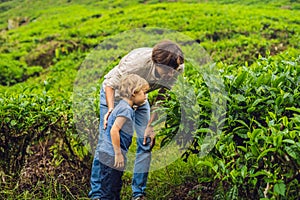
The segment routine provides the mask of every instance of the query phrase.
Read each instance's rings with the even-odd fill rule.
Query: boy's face
[[[132,98],[134,106],[135,105],[140,106],[144,104],[147,99],[147,95],[145,90],[141,90],[137,93],[135,93],[135,94]]]

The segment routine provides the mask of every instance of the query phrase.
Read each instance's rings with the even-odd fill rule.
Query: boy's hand
[[[115,160],[114,167],[117,168],[124,168],[125,165],[124,160],[124,155],[123,157],[122,153],[117,153],[115,156]]]

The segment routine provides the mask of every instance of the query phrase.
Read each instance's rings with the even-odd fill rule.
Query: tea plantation
[[[156,123],[157,141],[153,153],[153,159],[147,187],[147,199],[241,199],[282,200],[299,199],[300,195],[300,17],[300,2],[296,0],[247,0],[243,1],[229,0],[136,1],[56,0],[35,1],[31,0],[0,0],[0,175],[0,199],[86,199],[90,188],[89,181],[94,149],[96,145],[99,121],[99,92],[104,75],[127,53],[135,47],[150,46],[158,39],[172,39],[182,46],[186,57],[185,71],[158,110],[164,113]],[[131,187],[132,173],[128,169],[123,177],[122,199],[131,199]],[[173,141],[183,149],[177,154],[172,147]],[[133,143],[130,151],[133,156],[136,148]],[[164,165],[160,158],[171,158]],[[155,97],[155,92],[149,95],[150,103]]]

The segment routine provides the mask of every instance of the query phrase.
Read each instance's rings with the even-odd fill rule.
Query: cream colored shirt
[[[150,87],[150,91],[160,88],[164,87],[169,88],[169,84],[162,81],[155,74],[155,64],[152,60],[152,48],[143,47],[145,48],[140,48],[132,50],[132,51],[121,59],[118,65],[113,68],[109,73],[104,76],[103,87],[109,86],[115,89],[115,99],[120,99],[119,93],[117,88],[119,87],[121,77],[128,74],[137,74],[143,78],[149,83]],[[182,72],[185,65],[181,65],[181,70],[178,71]]]

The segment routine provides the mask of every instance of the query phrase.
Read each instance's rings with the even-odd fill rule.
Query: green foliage
[[[17,3],[17,6],[3,13],[3,23],[7,23],[7,17],[29,17],[29,22],[14,29],[1,32],[0,37],[0,55],[9,60],[2,64],[2,68],[9,64],[9,70],[4,75],[10,79],[3,78],[2,85],[13,84],[24,81],[33,74],[26,75],[26,69],[32,72],[31,66],[40,66],[44,69],[54,65],[63,56],[79,51],[83,53],[92,49],[106,38],[130,29],[144,27],[162,27],[179,31],[191,37],[203,45],[215,61],[222,61],[228,63],[242,63],[246,61],[251,65],[259,55],[266,56],[266,52],[270,51],[272,55],[292,48],[299,49],[299,25],[296,10],[284,10],[276,7],[272,9],[252,5],[257,1],[245,1],[252,6],[246,9],[241,5],[235,4],[213,3],[193,2],[187,1],[167,3],[157,3],[150,1],[143,2],[135,1],[126,2],[120,1],[104,1],[99,2],[89,1],[80,2],[76,1],[48,1],[48,3],[37,1],[29,3],[10,0],[9,4]],[[280,1],[277,5],[290,5],[289,1]],[[34,74],[39,73],[43,70],[39,68]],[[122,10],[126,7],[126,13]],[[59,7],[54,9],[55,4]],[[72,65],[73,69],[78,66]],[[147,7],[143,3],[148,3]],[[142,11],[143,15],[138,14]]]
[[[53,153],[53,158],[55,161],[62,159],[60,151],[67,149],[67,152],[75,158],[67,158],[70,159],[78,159],[82,160],[87,154],[86,149],[82,148],[82,145],[75,133],[72,118],[72,114],[70,109],[71,103],[65,100],[58,101],[53,99],[44,92],[44,94],[31,94],[31,90],[27,88],[20,94],[6,96],[6,94],[0,99],[1,103],[1,111],[0,115],[1,123],[1,145],[0,151],[1,159],[0,168],[5,174],[18,175],[18,174],[22,168],[27,157],[30,153],[29,148],[37,143],[40,139],[55,139],[55,140],[64,142],[64,147],[60,146],[59,149],[56,143],[50,149]]]
[[[42,67],[36,66],[28,67],[26,63],[14,59],[7,55],[0,55],[0,72],[1,70],[0,79],[0,84],[9,86],[25,80],[32,76],[36,76],[39,75],[42,70]]]
[[[300,175],[298,170],[300,166],[299,119],[299,88],[300,78],[299,57],[295,58],[284,55],[276,59],[272,57],[265,58],[261,57],[253,66],[223,66],[221,62],[218,67],[222,69],[222,74],[228,97],[227,112],[223,129],[219,140],[209,155],[211,159],[205,158],[199,162],[199,166],[208,166],[211,171],[211,181],[220,181],[220,186],[216,195],[226,199],[243,199],[278,198],[287,199],[284,197],[295,198],[299,195],[297,188],[299,184],[298,180]],[[180,131],[184,131],[185,139],[190,138],[191,126],[181,121],[183,117],[187,118],[189,113],[195,113],[189,119],[198,123],[198,130],[194,133],[194,141],[190,143],[189,151],[184,154],[185,161],[190,154],[198,154],[204,147],[204,137],[213,131],[209,126],[212,116],[212,102],[209,89],[210,85],[201,78],[201,74],[197,73],[187,63],[186,81],[191,82],[197,97],[197,106],[194,105],[194,101],[188,93],[190,89],[183,85],[179,79],[178,87],[174,86],[174,91],[170,91],[168,100],[164,102],[163,110],[167,116],[166,126],[159,132],[162,138],[161,146],[167,145]],[[175,139],[182,145],[180,138]],[[186,97],[184,101],[180,101],[182,97]],[[186,109],[182,102],[188,105]],[[189,110],[195,108],[196,112]]]
[[[299,71],[299,58],[290,61],[282,60],[273,60],[271,57],[266,59],[262,58],[252,67],[227,67],[224,73],[229,99],[226,122],[220,139],[211,153],[212,160],[205,159],[198,164],[210,167],[215,180],[221,180],[223,185],[222,189],[225,196],[229,199],[236,197],[244,199],[275,198],[286,199],[295,198],[299,195],[298,186],[300,161],[299,158],[300,153],[299,116]]]
[[[67,170],[74,169],[81,180],[87,180],[89,175],[79,175],[80,168],[89,170],[92,158],[77,131],[93,131],[83,126],[79,129],[75,129],[70,98],[73,94],[73,85],[79,68],[88,53],[106,39],[128,30],[144,27],[163,27],[181,32],[191,37],[206,49],[216,63],[216,67],[225,86],[226,93],[222,103],[227,102],[227,112],[216,109],[211,91],[219,85],[208,84],[209,79],[220,78],[212,75],[205,78],[189,61],[186,62],[185,79],[181,79],[168,96],[168,101],[163,102],[162,110],[166,118],[165,125],[160,131],[158,137],[162,147],[167,145],[175,138],[180,146],[188,147],[188,151],[183,154],[183,159],[189,163],[192,156],[199,168],[194,171],[195,165],[185,165],[180,160],[165,169],[150,174],[148,194],[150,199],[176,198],[171,194],[182,184],[189,188],[187,198],[195,198],[234,199],[286,199],[299,197],[299,176],[300,161],[299,126],[300,122],[299,113],[299,38],[299,2],[284,0],[267,2],[254,0],[240,1],[194,1],[186,0],[174,2],[153,0],[147,1],[100,1],[88,0],[28,1],[12,0],[0,2],[0,93],[0,158],[0,196],[6,199],[14,198],[27,199],[66,199],[82,198],[88,190],[88,183],[78,184],[78,178],[63,184],[50,173],[33,181],[28,181],[25,188],[16,186],[27,180],[20,174],[35,152],[33,148],[44,142],[48,144],[47,149],[54,171],[68,166]],[[205,135],[214,133],[211,127],[222,127],[222,134],[217,133],[218,141],[210,153],[200,160],[192,155],[204,151]],[[88,118],[95,126],[99,114],[98,101],[99,85],[94,85],[93,90],[95,98],[80,102],[86,110],[93,112],[93,118]],[[107,68],[112,68],[124,53],[116,44],[110,47],[118,56]],[[125,176],[124,196],[130,197],[130,177]],[[189,113],[191,124],[186,124],[181,118],[183,113]],[[8,30],[8,19],[14,20],[18,24],[15,28]],[[205,196],[206,185],[212,185],[209,195]],[[102,52],[105,58],[110,56],[111,50]],[[193,186],[186,184],[186,180],[195,184]],[[61,171],[59,176],[67,179]],[[175,137],[178,132],[184,137]],[[26,23],[22,19],[30,19]],[[85,188],[77,192],[81,186]]]

